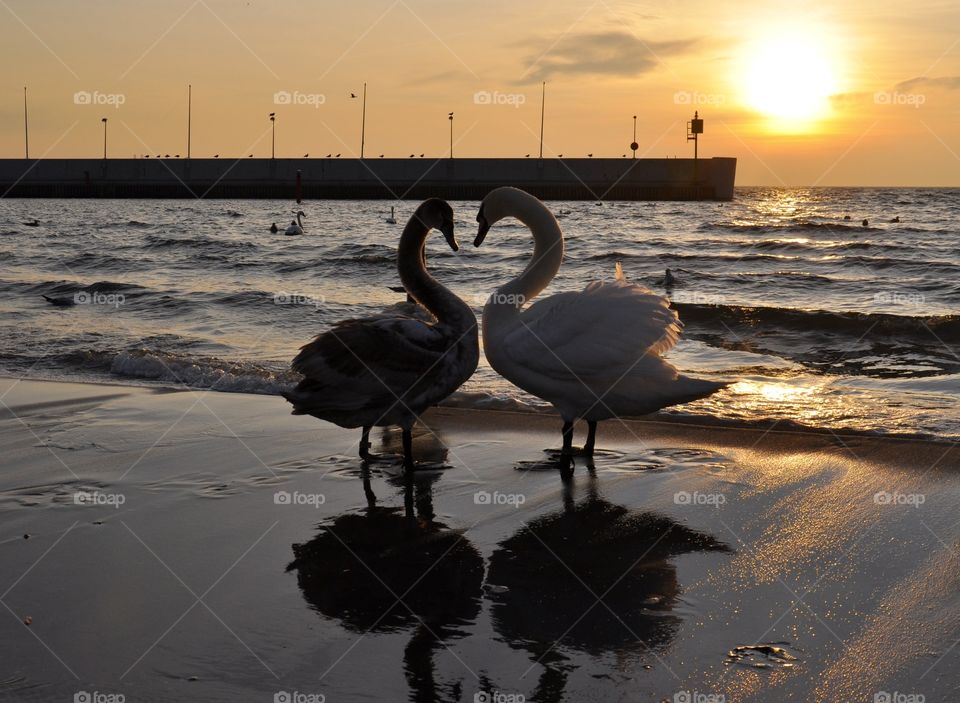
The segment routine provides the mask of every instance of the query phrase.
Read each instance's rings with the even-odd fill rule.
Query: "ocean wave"
[[[821,250],[867,250],[890,251],[916,251],[917,247],[871,241],[815,241],[800,242],[788,240],[768,239],[767,240],[730,242],[726,243],[764,250],[772,249],[805,252],[815,252]]]
[[[819,232],[823,231],[834,232],[849,231],[853,232],[884,231],[882,228],[862,225],[858,223],[852,223],[799,221],[776,224],[713,222],[706,222],[699,226],[699,230],[717,230],[735,232],[768,233],[799,232]]]
[[[813,335],[819,332],[830,332],[854,338],[885,336],[925,343],[936,343],[936,337],[947,343],[960,342],[960,315],[900,315],[884,313],[841,312],[773,307],[761,307],[673,302],[673,307],[677,309],[685,325],[696,327],[715,327],[737,329],[749,328],[774,334],[779,330],[800,330]]]
[[[214,239],[169,237],[158,235],[148,235],[145,239],[146,246],[150,249],[182,247],[192,249],[219,249],[234,250],[238,249],[249,250],[257,249],[258,245],[254,242],[232,239]]]
[[[256,363],[232,361],[212,357],[208,358],[189,357],[146,350],[117,352],[109,360],[109,373],[114,376],[171,383],[192,388],[245,393],[275,395],[295,384],[297,379],[293,373],[279,373]]]
[[[20,283],[9,283],[9,287],[20,286],[25,286],[26,292],[64,294],[83,291],[94,293],[106,293],[132,291],[146,291],[142,286],[131,283],[117,282],[106,280],[85,285],[72,281],[58,280],[56,281],[42,281],[24,284]]]
[[[59,263],[67,269],[92,269],[99,270],[108,269],[117,271],[142,270],[145,266],[144,262],[120,258],[107,253],[85,252],[69,259],[63,260]]]

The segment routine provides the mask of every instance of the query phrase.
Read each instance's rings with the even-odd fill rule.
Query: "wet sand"
[[[602,423],[593,466],[579,456],[567,481],[544,449],[559,445],[559,421],[553,417],[450,409],[431,410],[415,440],[415,452],[435,466],[407,481],[393,462],[375,463],[365,472],[355,454],[359,433],[290,414],[284,400],[273,397],[0,379],[0,515],[0,616],[0,699],[70,701],[78,692],[125,695],[126,701],[451,701],[498,700],[577,701],[870,701],[922,694],[926,702],[960,700],[960,521],[960,451],[949,444],[702,427],[650,421]],[[376,431],[375,451],[397,451],[399,435]]]

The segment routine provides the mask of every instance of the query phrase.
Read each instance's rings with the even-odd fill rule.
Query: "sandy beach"
[[[280,397],[0,379],[3,468],[0,477],[3,632],[0,642],[0,700],[165,701],[498,701],[952,701],[960,698],[960,591],[959,452],[950,444],[836,435],[710,428],[650,421],[602,423],[593,466],[577,457],[573,477],[565,482],[545,450],[560,445],[557,417],[448,408],[430,411],[415,439],[416,455],[433,463],[408,482],[394,462],[376,463],[365,472],[355,454],[359,433],[290,414]],[[374,451],[398,451],[400,435],[376,431]]]

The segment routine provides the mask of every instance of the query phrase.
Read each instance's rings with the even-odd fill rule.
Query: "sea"
[[[862,433],[957,441],[960,433],[960,189],[816,188],[738,188],[732,202],[549,202],[565,234],[565,260],[559,273],[545,293],[578,290],[594,280],[613,279],[618,260],[627,278],[669,297],[685,325],[681,341],[666,356],[684,373],[732,382],[713,397],[660,412],[665,420],[843,434]],[[228,392],[275,394],[298,380],[288,367],[298,348],[339,320],[376,313],[401,300],[395,254],[400,231],[417,204],[411,201],[304,201],[304,236],[283,236],[297,204],[272,200],[0,200],[0,375],[22,378],[137,384]],[[495,225],[482,248],[472,247],[478,201],[452,202],[461,251],[453,254],[439,235],[427,241],[430,272],[471,305],[479,317],[488,294],[522,270],[533,251],[529,230],[513,219]],[[482,358],[478,372],[447,404],[465,407],[546,412],[546,405],[501,379]],[[77,304],[53,306],[43,296]],[[394,205],[397,224],[387,222]],[[665,286],[667,268],[675,281]]]

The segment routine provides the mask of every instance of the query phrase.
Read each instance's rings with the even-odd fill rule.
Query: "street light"
[[[27,100],[27,86],[24,86],[24,125],[25,147],[25,158],[29,160],[29,140],[28,123]]]
[[[269,118],[271,122],[272,136],[271,159],[275,159],[275,121],[276,117],[275,113],[269,113]]]
[[[450,122],[450,151],[449,158],[453,159],[453,128],[454,112],[448,113],[448,118]]]
[[[191,159],[192,124],[192,84],[188,84],[188,120],[187,159]]]
[[[103,148],[103,157],[105,161],[107,158],[107,124],[108,120],[105,116],[101,120],[103,124],[104,131]]]
[[[364,158],[365,132],[365,117],[366,107],[367,85],[365,81],[363,85],[362,102],[361,133],[361,139],[360,158]],[[357,98],[356,94],[352,93],[350,94],[351,99],[355,99]]]
[[[637,117],[635,114],[633,117],[633,140],[630,145],[630,147],[633,153],[633,159],[636,159],[636,153],[639,145],[638,145],[636,137],[636,125]]]
[[[543,146],[544,124],[545,98],[545,80],[542,83],[541,113],[540,131],[539,154],[539,158],[543,159]]]

